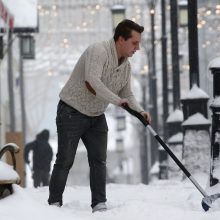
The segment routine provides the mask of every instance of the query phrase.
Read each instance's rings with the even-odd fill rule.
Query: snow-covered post
[[[213,75],[213,100],[210,106],[210,108],[212,111],[212,122],[211,143],[211,159],[210,180],[210,186],[212,186],[220,182],[220,85],[220,57],[216,58],[210,62],[209,67],[210,70]]]
[[[209,97],[206,93],[195,84],[194,84],[189,92],[181,100],[183,107],[184,122],[182,123],[183,129],[183,158],[186,166],[189,171],[193,173],[198,172],[202,172],[209,173],[210,143],[210,130],[209,132],[210,125],[210,121],[207,119],[208,115],[207,104]]]
[[[175,110],[175,111],[171,113],[167,119],[168,128],[169,136],[168,143],[171,149],[174,153],[179,159],[180,161],[182,158],[183,138],[182,127],[183,118],[183,114],[182,110],[178,109]],[[180,172],[178,166],[176,166],[176,165],[172,159],[173,158],[168,157],[167,163],[168,167],[168,176],[169,180],[171,178],[180,176]]]

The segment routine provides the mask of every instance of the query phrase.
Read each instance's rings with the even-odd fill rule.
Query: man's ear
[[[119,36],[118,41],[121,43],[125,41],[125,39],[121,36]]]

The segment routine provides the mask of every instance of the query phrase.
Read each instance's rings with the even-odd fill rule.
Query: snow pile
[[[184,147],[183,156],[185,163],[186,168],[192,173],[202,172],[209,173],[210,161],[210,145],[211,145],[209,132],[206,130],[200,130],[188,129],[185,131],[184,140]]]
[[[220,107],[220,96],[216,96],[218,97],[214,98],[211,104],[211,107]]]
[[[210,68],[219,68],[220,66],[220,57],[217,57],[212,60],[210,62],[208,66]]]
[[[19,177],[16,171],[12,169],[14,168],[13,167],[1,161],[0,162],[0,181],[7,180],[15,180],[19,179]]]
[[[186,94],[185,95],[182,99],[207,99],[209,98],[208,94],[201,89],[195,84],[194,84],[189,92]]]
[[[168,141],[169,144],[181,143],[183,140],[183,133],[181,132],[179,132],[169,138]]]
[[[37,25],[38,20],[37,9],[37,0],[19,0],[19,4],[15,4],[15,1],[13,0],[2,0],[5,6],[9,9],[10,13],[14,16],[14,27],[19,28],[36,28],[38,24]]]
[[[200,219],[209,220],[220,219],[220,204],[217,200],[214,205],[215,207],[205,214],[201,206],[202,195],[198,191],[188,180],[183,182],[175,181],[158,181],[150,185],[125,185],[111,184],[107,185],[108,211],[99,213],[94,213],[92,214],[90,206],[90,192],[89,187],[70,186],[66,187],[64,194],[64,205],[60,208],[47,205],[48,191],[48,187],[38,188],[39,189],[29,188],[24,189],[14,184],[15,193],[7,198],[0,200],[0,213],[1,219],[8,220],[46,220],[50,219],[57,220],[63,219],[68,220],[121,220],[121,219],[132,220],[136,219],[139,220],[157,220],[161,219],[166,220],[202,220]],[[208,191],[211,195],[214,191],[220,192],[220,183],[214,187],[208,189]],[[204,186],[207,179],[207,176],[194,177]]]
[[[201,113],[197,113],[191,116],[181,124],[184,126],[191,125],[207,125],[211,124],[209,120],[204,117]]]
[[[182,122],[183,120],[183,112],[181,110],[177,109],[175,111],[171,113],[167,119],[167,123],[174,122]]]

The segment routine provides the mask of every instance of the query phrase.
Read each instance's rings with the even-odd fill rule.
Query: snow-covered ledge
[[[0,162],[0,184],[7,184],[18,183],[20,182],[20,178],[17,173],[13,168],[13,167],[1,161]]]
[[[168,136],[169,138],[177,133],[182,131],[181,124],[183,121],[183,114],[182,110],[178,109],[177,109],[172,112],[171,113],[169,116],[166,121],[168,125]]]
[[[20,178],[18,174],[15,170],[16,165],[15,156],[14,154],[19,152],[20,149],[18,145],[14,143],[9,143],[5,145],[0,149],[0,159],[2,159],[3,155],[7,152],[10,152],[12,157],[13,166],[10,165],[3,161],[4,160],[0,160],[0,185],[10,184],[17,183],[17,184],[20,183]]]
[[[182,100],[191,99],[209,99],[209,95],[195,84],[194,84],[189,92],[185,94],[182,98]]]
[[[196,126],[205,125],[209,125],[212,123],[207,119],[200,113],[197,113],[191,116],[181,124],[184,126]]]
[[[183,113],[180,109],[176,109],[175,111],[171,113],[167,119],[166,123],[167,121],[167,123],[178,122],[182,122],[183,120]]]
[[[37,29],[38,25],[38,15],[37,4],[37,0],[19,0],[19,4],[15,4],[15,1],[13,0],[2,0],[5,7],[7,7],[10,12],[14,17],[14,26],[15,30],[17,28],[23,29],[26,28]],[[1,23],[0,26],[2,26]]]
[[[182,144],[183,140],[183,133],[181,132],[179,132],[169,138],[168,140],[168,144],[174,144],[174,145],[178,144]]]
[[[220,96],[216,96],[218,97],[215,97],[211,103],[211,107],[220,107]]]
[[[220,68],[220,57],[216,57],[218,58],[214,58],[214,59],[210,61],[209,66],[208,64],[209,69],[214,68]]]

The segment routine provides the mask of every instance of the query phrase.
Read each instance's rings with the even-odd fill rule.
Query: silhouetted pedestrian
[[[48,141],[49,139],[49,130],[45,129],[36,136],[36,140],[33,141],[29,143],[25,146],[25,150],[24,155],[25,161],[28,165],[30,163],[29,158],[29,154],[31,150],[33,153],[33,173],[32,177],[34,182],[34,187],[43,186],[47,186],[49,183],[49,179],[50,167],[52,159],[53,153],[52,149]]]

